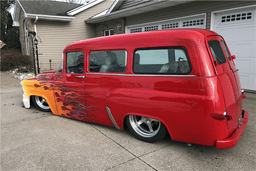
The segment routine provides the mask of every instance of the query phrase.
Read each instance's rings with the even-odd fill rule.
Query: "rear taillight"
[[[212,115],[212,118],[219,120],[223,120],[227,118],[227,112],[222,110],[217,110],[213,112],[212,111],[211,117]]]
[[[242,99],[245,99],[246,97],[245,93],[244,95],[244,90],[242,89],[241,91],[242,95]]]

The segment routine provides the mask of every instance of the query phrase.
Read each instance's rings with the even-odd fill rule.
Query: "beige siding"
[[[38,20],[37,25],[37,33],[39,37],[39,55],[40,65],[41,69],[46,70],[50,70],[50,65],[49,61],[51,58],[52,65],[52,69],[57,69],[60,64],[63,50],[67,45],[77,41],[84,40],[90,38],[95,37],[96,34],[95,27],[92,25],[87,24],[83,21],[109,8],[113,2],[113,0],[107,0],[89,9],[74,16],[75,20],[68,22],[53,21],[45,20]],[[40,38],[41,40],[43,42],[40,42]]]
[[[157,21],[175,18],[205,13],[207,14],[206,29],[210,29],[211,12],[220,10],[245,6],[256,4],[256,1],[221,1],[201,2],[196,1],[198,2],[191,2],[184,4],[175,6],[153,11],[131,16],[130,17],[126,17],[126,26],[139,24],[144,23]]]

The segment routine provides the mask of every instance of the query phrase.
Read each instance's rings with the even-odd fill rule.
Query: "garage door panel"
[[[240,42],[242,43],[236,43],[235,46],[235,55],[240,58],[241,56],[241,58],[248,57],[253,57],[255,53],[254,54],[255,49],[255,45],[254,44],[256,43],[252,42],[248,42],[246,43]]]
[[[251,40],[255,40],[255,27],[253,26],[249,26],[249,25],[246,27],[238,27],[236,30],[236,40],[245,40],[243,39]]]
[[[248,89],[249,85],[249,77],[250,76],[246,75],[239,74],[240,80],[242,87],[242,88],[247,89]]]
[[[231,27],[227,28],[221,28],[219,26],[217,30],[219,31],[217,33],[223,36],[224,34],[225,36],[224,38],[227,42],[229,40],[233,40],[234,39],[234,35],[235,31],[234,28]]]
[[[250,7],[246,7],[238,9],[227,10],[220,12],[215,12],[212,19],[214,20],[213,30],[223,36],[227,44],[232,55],[236,55],[235,63],[237,68],[240,69],[238,73],[240,77],[242,88],[246,89],[255,90],[256,92],[256,9],[255,5]]]
[[[239,60],[241,59],[237,59],[235,60],[236,68],[238,68],[241,74],[242,73],[246,73],[248,74],[253,73],[255,72],[255,68],[254,63],[255,65],[255,59],[247,59]]]

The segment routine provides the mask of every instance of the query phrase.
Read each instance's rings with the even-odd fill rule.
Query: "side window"
[[[190,65],[187,53],[185,49],[181,47],[174,47],[172,48],[164,48],[144,49],[140,49],[136,50],[134,54],[133,65],[133,71],[134,73],[143,74],[187,74],[191,72],[191,65]]]
[[[114,30],[112,29],[108,30],[104,30],[104,36],[107,36],[114,35]]]
[[[76,51],[78,52],[67,52],[66,55],[66,72],[69,73],[75,73],[80,74],[84,72],[84,53],[80,51]]]
[[[127,52],[124,50],[115,50],[113,51],[94,51],[90,52],[89,59],[89,71],[92,72],[106,72],[119,73],[123,73],[126,71],[127,57]]]
[[[229,60],[231,60],[231,58],[226,45],[224,41],[222,39],[221,41],[222,45],[224,49],[225,53]]]
[[[218,60],[219,64],[222,64],[226,62],[226,59],[220,44],[218,40],[212,40],[208,41],[209,46],[214,59],[214,60]]]

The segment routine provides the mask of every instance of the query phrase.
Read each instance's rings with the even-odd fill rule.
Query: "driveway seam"
[[[53,116],[43,116],[39,117],[31,119],[22,120],[14,122],[8,123],[1,126],[7,126],[11,124],[14,124],[24,122],[36,120],[43,118],[51,117]]]
[[[140,156],[137,157],[137,156],[128,150],[120,144],[114,140],[104,133],[92,125],[90,124],[91,126],[102,134],[109,139],[122,148],[129,153],[135,157],[135,158],[132,159],[119,164],[114,166],[110,168],[104,169],[107,170],[108,170],[121,165],[133,160],[138,159],[147,165],[154,170],[157,171],[157,169],[156,169],[152,166],[143,160],[139,158]]]

